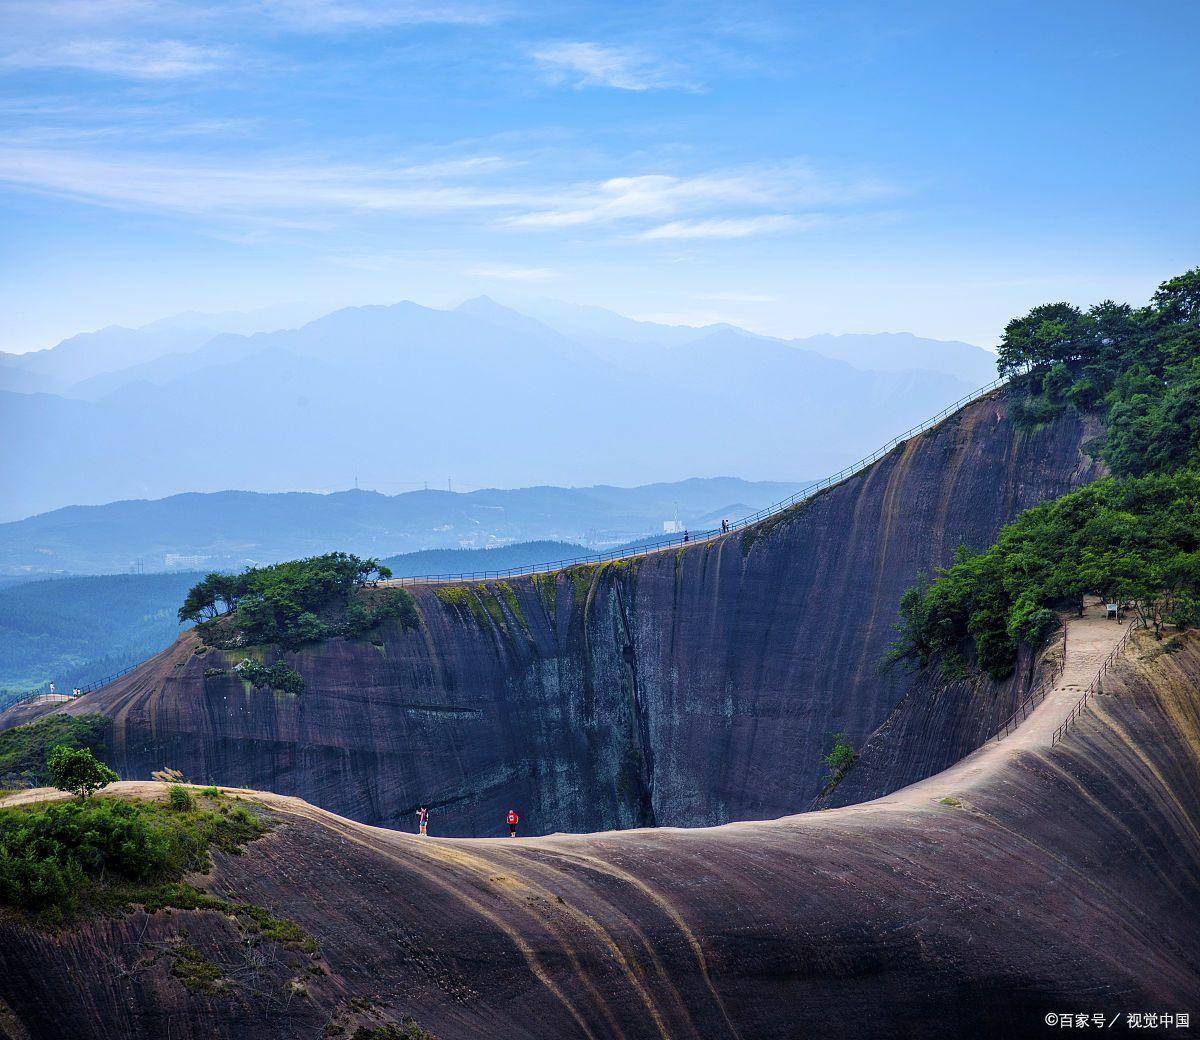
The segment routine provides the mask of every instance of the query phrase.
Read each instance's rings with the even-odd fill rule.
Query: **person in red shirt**
[[[421,836],[427,836],[428,812],[427,808],[423,806],[418,811],[419,832]]]
[[[507,814],[507,823],[509,828],[510,836],[511,837],[515,838],[516,834],[517,825],[519,821],[519,817],[515,810],[510,808]]]

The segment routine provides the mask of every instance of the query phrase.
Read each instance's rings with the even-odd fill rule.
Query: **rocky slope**
[[[125,778],[140,778],[167,764],[195,779],[292,793],[360,821],[408,825],[422,801],[432,806],[435,834],[497,835],[508,806],[517,806],[535,834],[649,825],[704,825],[777,816],[806,807],[824,785],[823,756],[840,730],[858,747],[888,716],[911,678],[903,672],[880,676],[876,667],[891,638],[899,598],[919,573],[945,561],[960,542],[983,547],[1014,513],[1095,477],[1098,468],[1081,448],[1097,431],[1093,421],[1068,415],[1035,431],[1012,428],[1002,391],[977,402],[806,505],[722,539],[625,563],[471,587],[415,589],[422,620],[419,630],[379,629],[374,642],[334,640],[287,656],[308,683],[301,697],[250,691],[228,673],[229,661],[216,651],[200,655],[192,634],[129,676],[65,709],[113,717],[112,763]],[[899,774],[891,786],[939,769],[1011,710],[1031,676],[1025,669],[1009,687],[989,691],[983,720]]]
[[[1158,642],[1141,633],[1063,743],[1051,748],[1045,735],[1067,707],[1047,699],[1035,726],[1001,749],[899,794],[865,805],[712,829],[635,831],[511,842],[421,839],[352,823],[293,800],[269,798],[278,826],[239,857],[222,857],[207,888],[299,922],[320,950],[307,964],[269,950],[251,957],[232,923],[219,913],[177,912],[98,919],[63,934],[34,933],[9,917],[0,921],[0,1035],[40,1040],[69,1035],[98,1040],[248,1036],[309,1038],[411,1018],[443,1040],[600,1038],[983,1037],[1043,1036],[1046,1013],[1194,1010],[1200,951],[1200,635]],[[225,979],[214,991],[190,989],[167,969],[184,936]]]

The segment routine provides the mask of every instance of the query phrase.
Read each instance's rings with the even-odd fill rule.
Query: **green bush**
[[[248,643],[279,643],[289,647],[326,638],[334,627],[325,615],[344,612],[351,593],[373,579],[391,577],[390,569],[373,559],[364,560],[347,553],[334,553],[247,570],[240,575],[209,574],[191,589],[179,611],[180,622],[211,622],[224,612],[232,616],[231,627]]]
[[[833,786],[841,779],[854,763],[856,756],[854,749],[844,732],[840,732],[834,735],[832,747],[822,760],[827,770],[825,780],[827,789]]]
[[[1042,305],[1007,324],[997,357],[1001,373],[1015,376],[1012,415],[1019,424],[1035,424],[1051,420],[1067,406],[1102,412],[1108,430],[1102,455],[1116,476],[1138,476],[1200,463],[1200,321],[1197,317],[1197,303],[1200,299],[1200,267],[1161,284],[1148,306],[1138,309],[1106,300],[1085,312],[1065,303]]]
[[[1174,474],[1097,481],[1059,499],[1028,510],[1002,530],[995,544],[983,554],[959,549],[951,566],[938,574],[935,582],[918,584],[901,599],[899,635],[888,659],[915,658],[924,664],[937,654],[973,648],[978,665],[996,679],[1010,673],[1019,643],[1037,646],[1058,626],[1055,610],[1076,606],[1086,593],[1133,602],[1143,619],[1158,631],[1164,623],[1181,623],[1195,615],[1200,592],[1200,471],[1184,470]]]
[[[124,888],[126,895],[139,900],[153,896],[137,887],[178,883],[187,872],[208,869],[210,847],[233,852],[260,835],[266,829],[259,819],[239,806],[224,814],[194,807],[181,810],[154,803],[135,803],[110,797],[0,809],[0,904],[60,917],[77,909],[81,901]]]
[[[235,668],[233,673],[257,688],[265,687],[295,695],[302,693],[305,687],[304,680],[297,671],[284,662],[279,661],[267,666],[250,659],[244,659]]]

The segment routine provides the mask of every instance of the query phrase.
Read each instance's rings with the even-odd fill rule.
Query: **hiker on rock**
[[[519,821],[519,817],[516,811],[510,808],[507,814],[507,822],[509,830],[510,838],[515,838],[517,826]]]
[[[419,827],[419,833],[422,837],[427,836],[428,812],[427,807],[423,806],[417,811]]]

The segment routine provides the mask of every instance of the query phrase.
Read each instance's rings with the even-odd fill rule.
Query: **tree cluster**
[[[1008,323],[997,354],[1000,373],[1018,377],[1014,416],[1020,422],[1047,422],[1067,408],[1103,413],[1108,433],[1099,450],[1116,475],[1140,475],[1200,462],[1200,267],[1161,284],[1148,305],[1139,309],[1107,300],[1085,311],[1066,303],[1045,304]]]
[[[1146,307],[1137,310],[1108,300],[1084,312],[1066,303],[1042,305],[1007,325],[997,361],[1001,372],[1014,377],[1015,419],[1026,422],[1045,421],[1067,408],[1102,413],[1107,433],[1098,448],[1114,476],[1028,511],[1002,530],[994,546],[980,553],[960,547],[951,566],[907,592],[901,602],[897,637],[886,663],[909,658],[925,663],[936,657],[953,669],[969,658],[997,679],[1010,673],[1020,644],[1037,646],[1058,626],[1057,611],[1077,605],[1086,593],[1130,603],[1157,636],[1166,624],[1200,624],[1200,410],[1200,271],[1200,267],[1162,284]]]
[[[391,571],[374,559],[363,560],[347,553],[332,553],[248,570],[238,575],[211,573],[190,590],[179,612],[180,622],[197,621],[206,639],[216,643],[223,634],[230,645],[277,644],[288,649],[336,635],[357,635],[390,616],[411,621],[412,597],[402,589],[390,590],[373,609],[355,599],[357,591],[373,580],[391,578]]]
[[[972,651],[977,664],[996,679],[1010,674],[1020,642],[1037,647],[1058,625],[1056,611],[1077,606],[1085,594],[1098,594],[1109,600],[1131,603],[1142,619],[1160,635],[1164,624],[1188,626],[1200,621],[1200,471],[1186,470],[1175,473],[1097,481],[1057,500],[1036,506],[1002,529],[995,544],[980,554],[960,547],[951,566],[939,572],[935,580],[910,589],[901,601],[898,639],[888,659],[914,658],[924,664],[935,656],[954,659]]]

